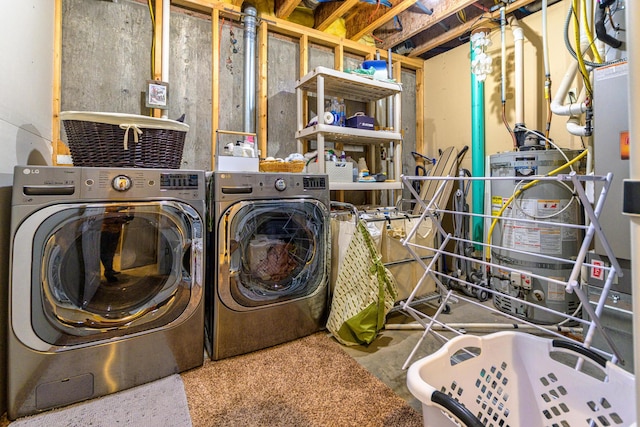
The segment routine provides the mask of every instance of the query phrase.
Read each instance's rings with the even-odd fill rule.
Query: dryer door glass
[[[186,311],[195,288],[194,281],[200,281],[198,253],[202,255],[202,224],[199,215],[188,205],[170,202],[150,202],[146,203],[118,203],[86,205],[65,208],[48,217],[36,231],[34,242],[34,260],[42,260],[39,269],[33,272],[33,307],[32,318],[35,332],[42,339],[52,344],[60,345],[104,339],[115,334],[119,336],[153,328],[155,323],[166,325]]]
[[[229,290],[235,303],[245,307],[255,307],[308,296],[324,289],[327,277],[328,228],[327,223],[328,213],[324,204],[307,199],[243,202],[235,205],[229,210],[229,222],[224,221],[220,224],[227,224],[228,229],[222,230],[219,237],[225,240],[229,263],[228,268],[223,274],[228,273]]]

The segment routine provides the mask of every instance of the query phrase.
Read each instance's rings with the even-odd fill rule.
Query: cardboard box
[[[374,118],[361,114],[357,114],[346,119],[346,126],[348,127],[362,129],[370,130],[374,130]]]

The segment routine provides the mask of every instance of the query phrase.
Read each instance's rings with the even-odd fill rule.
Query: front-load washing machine
[[[15,168],[12,201],[8,352],[8,417],[12,419],[125,389],[202,365],[204,358],[204,224],[206,188],[204,171],[67,167],[19,167]]]
[[[329,216],[330,205],[327,175],[307,175],[287,173],[214,172],[210,180],[208,201],[211,218],[208,263],[206,323],[207,349],[212,359],[216,360],[261,349],[299,338],[321,330],[325,324],[328,299],[330,262]]]

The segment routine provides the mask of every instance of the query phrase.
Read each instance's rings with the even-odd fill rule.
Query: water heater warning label
[[[575,207],[571,200],[555,199],[516,199],[502,212],[502,246],[507,248],[516,249],[533,253],[540,253],[558,255],[562,255],[562,242],[567,241],[577,241],[577,229],[557,226],[553,223],[575,223],[576,214]],[[492,196],[492,214],[497,215],[508,198]],[[512,218],[525,221],[507,221]]]

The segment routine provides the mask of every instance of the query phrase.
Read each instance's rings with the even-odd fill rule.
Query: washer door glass
[[[220,266],[226,270],[233,300],[244,307],[255,307],[308,296],[320,291],[326,286],[327,275],[328,229],[327,224],[328,212],[326,206],[314,200],[302,199],[288,200],[247,202],[238,203],[228,210],[222,223],[227,225],[219,237],[226,241],[225,251],[228,255],[228,271],[224,263]]]
[[[141,204],[124,203],[96,204],[65,208],[48,217],[36,231],[34,242],[34,260],[42,259],[40,269],[33,274],[33,306],[32,318],[35,332],[42,339],[52,344],[61,345],[107,338],[112,334],[123,335],[122,329],[127,329],[127,334],[167,324],[180,316],[188,306],[193,292],[194,276],[200,264],[196,255],[202,251],[202,224],[199,215],[188,205],[170,202],[150,202]]]

